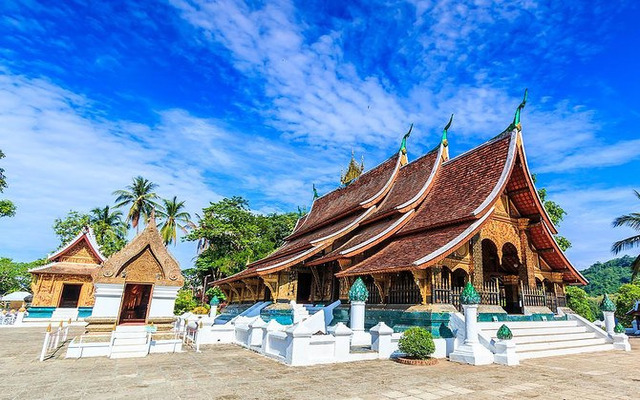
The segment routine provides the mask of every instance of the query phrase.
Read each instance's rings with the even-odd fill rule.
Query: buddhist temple
[[[60,320],[81,318],[90,315],[94,302],[94,287],[92,281],[92,274],[106,258],[101,254],[91,227],[86,227],[66,245],[48,257],[48,263],[43,266],[34,268],[29,271],[33,276],[32,289],[34,295],[29,312],[31,318],[52,318]]]
[[[466,282],[471,282],[480,294],[483,310],[488,313],[523,314],[556,312],[565,305],[564,289],[566,285],[586,284],[586,280],[569,261],[553,238],[557,232],[536,191],[527,162],[520,119],[523,102],[518,108],[513,122],[507,129],[490,140],[450,159],[447,133],[452,121],[444,129],[440,143],[430,151],[415,160],[408,160],[406,149],[409,133],[403,138],[400,150],[378,165],[364,172],[352,157],[347,174],[342,174],[340,187],[314,199],[309,213],[300,219],[285,243],[268,257],[249,264],[245,270],[216,282],[232,303],[252,303],[262,301],[327,304],[336,300],[348,301],[348,291],[355,279],[361,276],[368,290],[367,307],[453,312],[460,309],[460,294]]]

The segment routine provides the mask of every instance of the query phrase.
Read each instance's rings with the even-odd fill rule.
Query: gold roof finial
[[[341,174],[341,182],[343,185],[347,185],[357,178],[361,175],[364,169],[364,156],[362,157],[360,165],[356,162],[355,157],[355,153],[352,148],[351,159],[346,172]]]

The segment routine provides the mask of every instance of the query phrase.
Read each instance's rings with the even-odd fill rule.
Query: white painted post
[[[480,343],[478,339],[478,326],[477,322],[478,308],[481,298],[471,283],[468,281],[460,296],[460,301],[463,307],[465,322],[465,338],[464,343],[458,346],[449,356],[451,361],[459,362],[474,365],[484,365],[494,363],[494,354]]]
[[[613,311],[603,311],[606,331],[609,335],[613,336],[615,334],[614,330],[615,326],[615,312]]]
[[[392,346],[391,342],[392,340],[393,329],[388,326],[383,322],[379,322],[379,323],[370,329],[371,339],[371,349],[378,352],[378,358],[383,359],[388,359],[395,350]]]
[[[369,345],[371,340],[370,335],[365,333],[365,303],[369,294],[367,289],[362,279],[358,277],[349,290],[350,310],[350,328],[353,332],[352,341],[351,345]]]
[[[473,344],[478,343],[477,313],[478,308],[478,304],[470,304],[468,305],[463,305],[463,307],[465,318],[465,332],[466,336],[465,340],[465,344]]]
[[[365,312],[365,301],[352,301],[350,309],[350,329],[356,332],[364,332]]]
[[[263,338],[264,333],[266,332],[266,328],[267,324],[262,318],[258,317],[257,319],[249,324],[249,328],[248,347],[255,347],[262,346]]]
[[[335,329],[333,334],[335,337],[335,350],[334,354],[336,361],[343,361],[347,360],[350,353],[350,348],[351,336],[353,331],[347,327],[347,326],[340,322],[341,323],[336,324]]]
[[[519,365],[519,358],[516,352],[516,343],[513,342],[513,340],[499,340],[495,342],[496,352],[494,358],[496,363],[504,365],[511,366]]]
[[[57,329],[55,339],[55,343],[54,347],[57,348],[59,344],[61,336],[62,326],[62,322],[60,322],[60,324]]]
[[[45,356],[49,346],[50,334],[50,327],[49,325],[49,329],[46,331],[43,345],[40,356],[40,361],[44,361]]]
[[[292,327],[286,330],[289,344],[286,353],[286,363],[293,366],[310,365],[309,354],[309,350],[311,338],[313,332],[309,331],[304,325],[293,325]]]
[[[25,312],[23,311],[19,311],[17,314],[16,319],[14,323],[14,325],[20,325],[23,323],[24,315],[25,317]]]

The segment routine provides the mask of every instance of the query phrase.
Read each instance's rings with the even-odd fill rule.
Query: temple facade
[[[102,255],[96,242],[91,228],[85,228],[73,239],[66,245],[54,253],[48,256],[48,263],[43,266],[34,268],[29,271],[33,275],[32,286],[33,297],[29,315],[33,318],[49,318],[55,314],[61,319],[89,316],[95,301],[92,274],[106,258]]]
[[[460,309],[459,296],[463,286],[470,280],[480,294],[485,312],[514,314],[549,313],[565,306],[565,285],[587,284],[586,280],[569,261],[553,238],[557,232],[538,195],[529,171],[518,114],[509,128],[494,138],[454,158],[450,158],[446,127],[439,145],[419,158],[409,162],[406,150],[406,134],[399,151],[377,166],[363,173],[353,159],[340,188],[314,199],[310,212],[298,221],[292,233],[281,247],[266,258],[250,264],[243,271],[213,283],[222,289],[231,303],[252,303],[263,301],[327,304],[336,300],[348,300],[348,291],[357,276],[363,279],[370,294],[366,304],[415,310],[451,312]]]

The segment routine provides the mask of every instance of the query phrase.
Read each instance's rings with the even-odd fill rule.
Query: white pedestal
[[[494,356],[494,359],[496,363],[510,366],[519,365],[519,358],[516,352],[516,344],[511,340],[498,340],[495,344],[496,352]]]
[[[618,350],[629,351],[631,351],[631,347],[629,343],[628,336],[623,333],[619,334],[615,333],[614,334],[610,336],[612,337],[613,341],[614,348]]]
[[[463,305],[465,320],[465,339],[464,343],[454,350],[449,356],[450,360],[452,361],[474,365],[485,365],[494,363],[494,357],[493,353],[479,343],[478,338],[477,315],[478,304],[472,304],[470,305]]]

